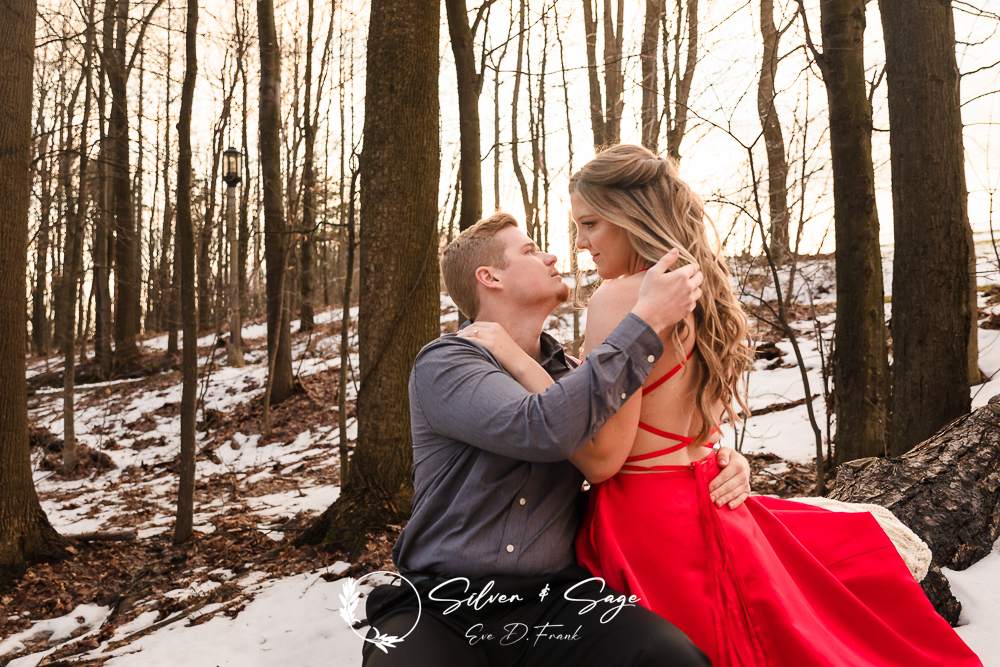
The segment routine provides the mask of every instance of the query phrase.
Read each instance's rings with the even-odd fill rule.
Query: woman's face
[[[570,199],[573,218],[577,227],[577,248],[589,251],[596,266],[599,276],[605,280],[631,274],[641,268],[638,255],[632,247],[623,228],[619,227],[596,213],[583,201],[578,192],[573,191]]]

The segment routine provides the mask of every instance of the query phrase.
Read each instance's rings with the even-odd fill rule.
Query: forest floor
[[[361,636],[341,619],[343,583],[379,571],[394,571],[390,550],[402,526],[390,525],[369,536],[366,552],[348,562],[347,554],[289,546],[289,542],[339,496],[339,419],[345,419],[351,448],[356,437],[354,381],[347,384],[347,414],[338,415],[341,311],[335,308],[318,313],[316,330],[292,335],[296,393],[272,410],[272,434],[264,438],[260,422],[266,372],[264,324],[247,322],[243,330],[247,366],[229,369],[215,333],[198,338],[201,370],[194,538],[180,545],[172,545],[179,438],[180,375],[176,359],[166,353],[165,335],[143,341],[143,362],[131,373],[142,377],[78,385],[76,429],[82,465],[69,477],[61,472],[62,417],[61,358],[28,357],[29,406],[34,477],[43,508],[54,526],[65,535],[128,530],[136,538],[128,541],[79,541],[66,561],[32,567],[24,579],[0,593],[0,665],[207,665],[238,664],[360,665]],[[739,447],[751,462],[754,492],[787,498],[815,494],[815,436],[808,416],[803,378],[788,338],[761,322],[758,328],[758,358],[748,379],[750,416],[739,429],[723,426],[724,444]],[[819,428],[825,435],[830,427],[826,394],[835,314],[833,262],[828,258],[811,258],[800,265],[793,317]],[[1000,555],[994,554],[963,573],[946,573],[966,610],[959,631],[988,664],[1000,665],[1000,582]],[[980,362],[987,382],[972,389],[976,407],[1000,391],[1000,287],[981,292]],[[732,264],[749,311],[774,296],[763,267]],[[572,309],[565,305],[550,318],[548,329],[567,344],[574,340]],[[449,297],[442,295],[442,332],[456,329],[456,313]],[[985,254],[980,285],[1000,283]],[[357,366],[356,307],[352,309],[351,367]],[[378,574],[361,584],[362,593],[378,580]]]

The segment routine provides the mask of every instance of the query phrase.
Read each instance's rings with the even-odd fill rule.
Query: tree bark
[[[621,142],[621,123],[624,106],[623,40],[624,0],[618,0],[617,9],[617,20],[612,14],[612,0],[604,0],[604,54],[605,76],[605,100],[606,104],[604,132],[606,145],[615,145]]]
[[[303,541],[325,540],[354,552],[365,545],[367,531],[409,516],[412,500],[411,470],[412,456],[407,384],[408,372],[419,349],[438,335],[440,317],[436,217],[440,170],[438,112],[438,63],[440,3],[423,0],[374,0],[371,7],[365,102],[364,151],[361,157],[360,292],[359,334],[361,379],[357,407],[359,432],[349,474],[340,497],[303,536]]]
[[[180,302],[183,324],[183,341],[181,419],[181,448],[179,460],[179,479],[178,502],[173,543],[178,544],[188,540],[193,532],[193,523],[197,398],[197,349],[198,327],[195,274],[195,230],[192,216],[191,197],[192,181],[191,122],[194,92],[197,76],[197,45],[198,7],[197,0],[187,0],[187,21],[185,31],[185,72],[182,87],[180,112],[177,126],[179,149],[177,185],[177,231],[180,284]]]
[[[130,157],[128,128],[127,89],[128,74],[126,60],[128,0],[116,0],[114,21],[116,33],[115,47],[104,56],[111,95],[111,111],[109,121],[109,140],[111,149],[111,184],[114,189],[114,214],[116,281],[116,293],[114,323],[115,361],[120,364],[137,355],[139,351],[136,342],[138,332],[136,326],[139,301],[139,286],[136,262],[135,221],[132,185],[129,174]]]
[[[686,132],[690,92],[698,56],[698,0],[686,0],[686,19],[682,19],[681,1],[677,0],[677,24],[673,41],[674,51],[674,84],[675,90],[672,103],[668,102],[671,79],[665,75],[665,101],[667,121],[667,153],[676,160],[681,160],[680,147]],[[688,28],[684,69],[681,75],[680,57],[682,44],[682,25],[686,22]],[[670,71],[667,66],[668,54],[665,20],[664,16],[664,44],[663,53],[665,73]]]
[[[656,48],[658,44],[661,19],[664,12],[664,0],[646,0],[644,29],[640,54],[642,83],[641,120],[642,145],[652,151],[657,152],[659,132],[659,115]],[[669,106],[669,97],[663,101]]]
[[[260,158],[263,175],[263,198],[265,225],[265,242],[267,317],[267,346],[269,358],[274,357],[273,371],[269,374],[270,404],[278,404],[292,393],[292,371],[289,314],[289,299],[283,298],[284,280],[287,259],[286,250],[288,242],[286,234],[290,225],[286,224],[282,187],[280,156],[281,119],[280,114],[280,75],[281,59],[275,23],[273,0],[257,0],[261,67],[259,112]]]
[[[315,152],[316,125],[313,121],[312,110],[313,60],[313,45],[312,41],[314,17],[314,0],[307,0],[308,11],[306,45],[306,59],[304,79],[304,95],[302,121],[305,144],[302,190],[302,232],[300,250],[299,292],[300,296],[300,331],[310,331],[315,327],[313,302],[314,294],[315,251],[314,244],[316,225],[315,207],[316,203]]]
[[[479,98],[482,87],[482,72],[477,73],[474,52],[475,33],[469,23],[466,0],[445,0],[450,39],[456,67],[459,104],[460,142],[460,154],[461,208],[459,218],[459,230],[468,229],[482,217],[482,178],[481,167]],[[476,24],[482,15],[482,6],[477,14]],[[489,7],[490,3],[484,3],[483,7]]]
[[[93,247],[95,294],[95,359],[104,377],[110,377],[112,364],[112,303],[110,289],[110,233],[112,225],[114,194],[109,181],[109,166],[114,158],[114,150],[109,135],[105,110],[106,98],[106,75],[114,43],[114,26],[115,0],[105,0],[104,5],[102,36],[102,47],[105,57],[101,59],[102,67],[98,77],[99,89],[97,98],[100,139],[100,157],[98,163],[98,209]]]
[[[350,477],[350,465],[347,422],[347,393],[348,367],[350,360],[350,311],[355,259],[355,204],[357,195],[356,188],[359,172],[355,170],[351,173],[350,197],[347,214],[346,251],[345,273],[342,306],[339,379],[338,386],[338,410],[340,477],[342,481]]]
[[[522,71],[523,56],[525,51],[525,39],[528,32],[526,25],[527,0],[521,0],[519,10],[518,50],[515,71],[514,87],[512,99],[512,107],[515,111],[511,117],[511,148],[512,162],[516,178],[521,192],[524,211],[526,232],[529,238],[535,239],[536,235],[537,207],[537,196],[531,196],[519,157],[519,141],[517,117],[518,104]],[[530,95],[530,75],[528,87]],[[535,182],[537,190],[537,178]]]
[[[889,449],[894,456],[904,453],[945,424],[970,410],[968,343],[973,315],[970,311],[970,287],[967,195],[954,28],[951,3],[932,0],[879,0],[886,48],[895,251],[893,273],[893,426]]]
[[[75,357],[74,350],[76,343],[74,335],[78,282],[82,272],[84,233],[87,218],[88,188],[88,133],[92,100],[91,78],[93,54],[96,47],[93,31],[94,12],[96,1],[91,1],[88,10],[88,33],[82,77],[85,87],[84,113],[80,131],[79,166],[80,179],[74,216],[67,220],[67,253],[65,275],[68,299],[67,310],[66,343],[64,353],[63,415],[64,425],[63,450],[64,471],[69,474],[74,468],[77,461],[75,434]],[[85,347],[85,339],[81,347]]]
[[[227,299],[230,331],[230,337],[227,354],[227,359],[229,367],[242,367],[244,363],[241,332],[242,326],[238,272],[239,268],[239,261],[236,234],[235,208],[236,204],[236,184],[227,187],[226,206],[226,228],[227,242],[229,249],[229,266],[230,270]]]
[[[170,113],[171,94],[169,83],[171,79],[172,61],[168,30],[166,56],[167,86],[165,103],[166,107],[165,114],[166,118],[164,140],[165,147],[163,172],[164,190],[164,204],[159,268],[157,278],[157,290],[159,298],[155,308],[155,326],[157,331],[168,330],[174,302],[178,297],[172,288],[171,279],[171,247],[173,243],[173,220],[174,212],[171,198],[170,173],[172,148],[170,137],[171,118]],[[170,14],[168,10],[168,28]]]
[[[596,11],[593,0],[583,0],[584,10],[584,20],[588,74],[590,110],[594,147],[598,151],[608,144],[606,131],[601,92],[596,59],[597,24]]]
[[[865,0],[831,0],[821,4],[823,55],[817,54],[827,91],[830,120],[830,139],[834,184],[834,211],[836,240],[837,314],[835,329],[836,347],[834,355],[835,406],[837,421],[836,464],[865,457],[886,455],[890,420],[890,378],[887,353],[878,212],[876,207],[871,143],[872,115],[867,95],[864,59]]]
[[[32,295],[32,339],[36,352],[40,355],[48,355],[49,337],[48,319],[45,299],[48,273],[47,258],[49,242],[51,197],[50,192],[51,171],[49,158],[44,155],[48,149],[48,133],[41,137],[39,155],[41,166],[39,177],[42,185],[42,191],[39,204],[41,215],[35,266],[35,283]]]
[[[4,83],[4,93],[0,100],[0,180],[0,234],[4,240],[0,247],[0,318],[5,335],[0,336],[0,581],[20,577],[30,563],[61,557],[64,553],[65,540],[55,532],[41,508],[33,483],[29,451],[25,351],[27,339],[25,290],[30,192],[31,129],[32,86],[36,7],[35,0],[9,0],[0,18],[0,78]]]
[[[768,199],[770,219],[770,242],[771,254],[778,267],[786,261],[789,250],[789,215],[787,201],[787,181],[788,167],[785,155],[782,131],[774,102],[776,94],[774,82],[778,61],[778,45],[780,36],[774,22],[773,11],[773,0],[761,0],[760,6],[763,47],[763,57],[758,87],[757,106],[763,132],[768,164]]]
[[[932,569],[944,567],[956,570],[964,570],[990,553],[1000,534],[1000,396],[993,396],[988,405],[956,420],[898,458],[865,458],[840,466],[832,498],[847,502],[880,504],[890,510],[928,544],[933,554]],[[939,572],[924,582],[924,586],[939,612],[954,625],[961,607],[950,594],[946,580],[942,583]]]

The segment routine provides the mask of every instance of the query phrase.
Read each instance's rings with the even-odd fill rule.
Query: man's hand
[[[717,463],[722,470],[718,476],[710,482],[708,489],[716,506],[721,507],[727,503],[730,509],[736,509],[748,498],[751,489],[749,484],[750,470],[748,461],[739,453],[727,447],[722,447],[717,454]]]
[[[688,265],[667,273],[667,269],[676,261],[679,253],[675,248],[664,256],[652,267],[647,271],[640,286],[638,300],[631,312],[642,318],[658,333],[664,333],[692,312],[702,294],[700,286],[703,281],[703,274],[695,265]]]

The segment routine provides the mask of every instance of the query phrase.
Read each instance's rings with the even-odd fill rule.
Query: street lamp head
[[[241,172],[242,174],[241,163],[242,155],[240,151],[234,147],[230,147],[223,153],[224,163],[224,171],[223,180],[228,186],[232,187],[241,182]]]

